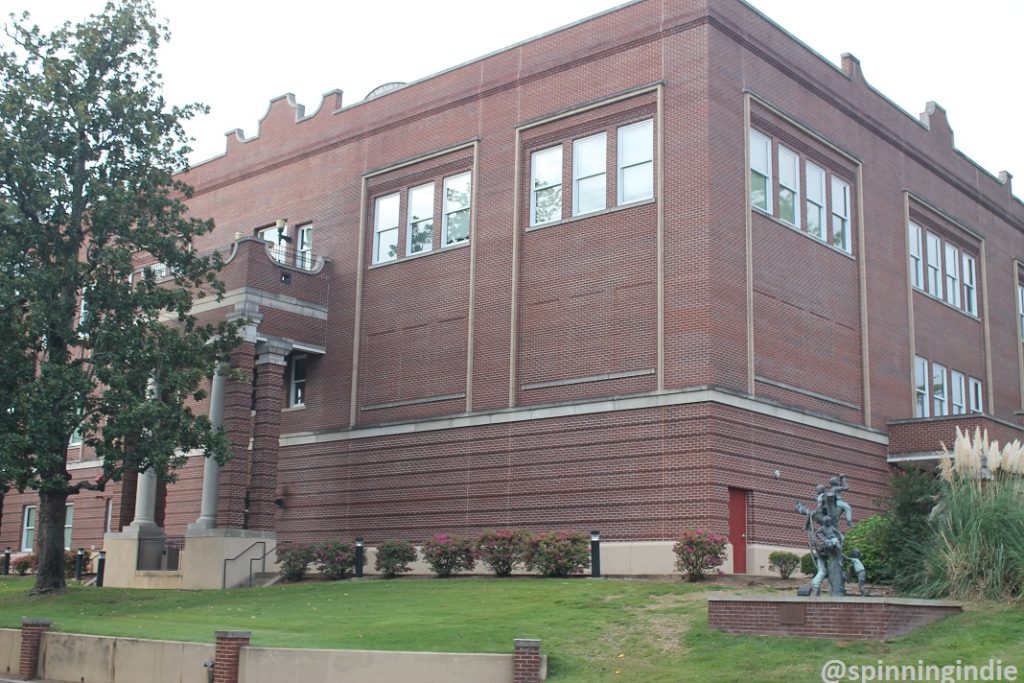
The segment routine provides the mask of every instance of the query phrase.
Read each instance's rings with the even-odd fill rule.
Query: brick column
[[[20,677],[28,680],[37,678],[41,640],[42,634],[49,630],[52,622],[48,620],[41,620],[24,618],[22,621],[19,672]]]
[[[249,529],[273,531],[275,527],[276,509],[274,502],[276,495],[281,412],[284,405],[284,375],[287,354],[292,350],[289,345],[272,342],[262,342],[257,345],[257,376],[255,389],[256,401],[251,459]]]
[[[239,668],[240,648],[250,645],[251,631],[216,631],[213,683],[239,683]]]
[[[541,641],[534,639],[515,639],[514,644],[513,675],[513,683],[541,683],[541,658],[540,651]]]
[[[228,381],[225,390],[225,401],[223,423],[232,455],[231,459],[220,469],[219,498],[216,519],[218,526],[224,528],[243,528],[245,524],[245,494],[249,476],[249,445],[252,427],[251,413],[252,391],[251,378],[255,353],[255,330],[251,330],[253,339],[244,341],[231,353],[231,368],[240,370],[244,376],[241,380],[233,379]]]

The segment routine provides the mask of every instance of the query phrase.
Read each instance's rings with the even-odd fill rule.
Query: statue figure
[[[866,571],[863,563],[860,558],[860,552],[858,548],[853,548],[850,552],[850,557],[843,557],[850,562],[857,577],[860,595],[865,597],[867,594],[865,585],[866,581]]]
[[[815,595],[820,595],[821,582],[827,578],[830,586],[830,594],[834,596],[845,595],[845,576],[842,568],[844,559],[856,559],[853,565],[861,584],[861,595],[865,594],[863,583],[863,564],[859,559],[859,551],[852,551],[853,558],[847,558],[843,552],[844,535],[839,527],[844,516],[848,526],[852,525],[852,507],[840,497],[843,492],[849,490],[845,474],[829,479],[829,487],[820,484],[815,487],[815,509],[811,509],[799,502],[795,503],[797,512],[805,516],[804,528],[808,533],[808,544],[816,565],[817,571],[811,583],[811,592]]]

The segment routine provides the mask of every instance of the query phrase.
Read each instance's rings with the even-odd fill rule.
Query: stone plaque
[[[800,603],[783,603],[778,605],[779,624],[784,625],[805,625],[806,621],[806,604]]]

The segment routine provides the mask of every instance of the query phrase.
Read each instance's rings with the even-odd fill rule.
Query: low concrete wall
[[[17,675],[19,670],[21,639],[21,634],[20,630],[10,629],[0,629],[0,672],[12,675]]]
[[[42,638],[38,676],[47,680],[76,683],[207,683],[207,675],[202,663],[214,657],[214,645],[206,644],[132,639],[52,632],[47,632]]]
[[[488,683],[513,683],[513,656],[500,654],[476,654],[339,650],[295,650],[272,648],[245,647],[241,649],[239,679],[245,683],[282,683],[292,681],[306,683],[334,683],[340,681],[371,681],[375,683]]]

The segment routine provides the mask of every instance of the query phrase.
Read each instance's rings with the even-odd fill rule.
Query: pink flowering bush
[[[704,578],[705,572],[720,567],[726,558],[727,537],[699,528],[685,531],[679,541],[674,545],[673,550],[677,559],[675,564],[676,570],[685,575],[689,581],[699,581]]]
[[[590,566],[590,549],[589,536],[576,532],[551,532],[536,535],[530,540],[524,559],[527,570],[539,572],[546,576],[555,577],[562,577],[581,572]]]
[[[422,552],[423,559],[440,579],[455,575],[463,571],[470,571],[474,568],[475,560],[472,543],[466,539],[451,537],[444,534],[439,534],[434,536],[423,545]]]
[[[531,537],[530,532],[525,530],[505,530],[501,531],[486,531],[477,540],[475,545],[476,557],[492,570],[495,575],[501,577],[509,577],[517,565],[523,562]]]
[[[347,578],[354,573],[355,565],[355,549],[353,544],[334,541],[323,541],[313,546],[313,561],[323,577],[328,580],[338,580]],[[363,559],[365,565],[365,555]]]

